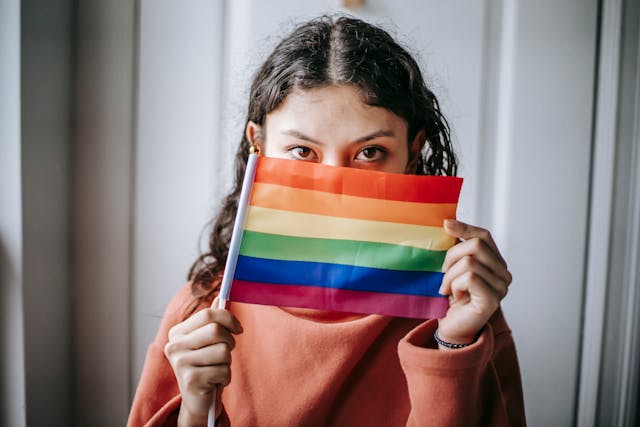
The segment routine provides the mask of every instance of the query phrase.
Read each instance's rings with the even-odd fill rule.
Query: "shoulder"
[[[183,316],[185,311],[194,298],[192,291],[192,285],[190,281],[180,288],[169,302],[165,311],[165,317],[170,316],[176,316],[180,317]]]
[[[188,317],[188,310],[195,300],[192,291],[192,286],[191,282],[188,282],[179,289],[168,304],[163,315],[161,323],[155,341],[158,343],[167,343],[169,330],[175,325],[180,323]],[[207,306],[206,302],[200,304],[195,308],[194,313]]]

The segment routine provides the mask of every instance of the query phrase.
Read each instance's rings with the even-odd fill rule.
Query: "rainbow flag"
[[[244,196],[247,201],[243,226],[236,224],[233,237],[239,241],[229,300],[249,303],[418,318],[443,317],[448,307],[448,299],[438,294],[443,274],[441,270],[446,250],[456,242],[443,231],[443,219],[455,218],[462,178],[395,174],[351,168],[335,167],[292,160],[262,157],[256,158],[257,166],[248,176],[250,193]]]

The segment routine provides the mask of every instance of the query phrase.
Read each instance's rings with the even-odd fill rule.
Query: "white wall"
[[[583,276],[587,223],[597,17],[597,1],[589,1],[579,5],[557,2],[520,2],[516,12],[515,46],[512,54],[514,73],[510,104],[512,111],[509,123],[507,167],[507,174],[498,178],[508,185],[498,196],[498,214],[502,221],[502,242],[516,280],[505,310],[514,330],[520,354],[528,415],[533,425],[572,425],[578,369],[583,293]],[[553,393],[549,393],[549,384],[554,384]]]
[[[132,310],[134,387],[149,343],[155,335],[159,320],[169,299],[187,280],[187,270],[198,255],[199,234],[212,215],[221,192],[215,180],[216,167],[228,161],[220,155],[219,127],[220,117],[224,105],[221,101],[223,18],[223,3],[204,0],[191,1],[187,8],[182,0],[145,0],[140,5],[139,73],[135,159],[135,185],[133,243],[133,279]]]

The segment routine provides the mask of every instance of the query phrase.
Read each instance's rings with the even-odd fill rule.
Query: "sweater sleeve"
[[[137,427],[176,426],[181,402],[181,398],[176,378],[169,362],[164,353],[164,348],[168,340],[169,330],[176,324],[181,322],[184,308],[189,302],[191,297],[190,284],[187,284],[179,291],[169,304],[165,312],[155,339],[148,348],[142,372],[129,415],[127,427]],[[219,410],[216,424],[221,426],[228,425],[228,419],[224,410]]]
[[[401,340],[398,346],[399,358],[408,383],[411,408],[407,426],[431,425],[438,426],[521,426],[526,425],[519,367],[514,342],[500,309],[490,320],[475,343],[466,348],[450,351],[440,351],[436,347],[432,336],[438,324],[436,319],[430,320],[417,327]]]

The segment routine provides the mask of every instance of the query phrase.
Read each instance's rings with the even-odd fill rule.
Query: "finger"
[[[453,237],[460,238],[464,240],[468,240],[474,238],[478,238],[485,242],[496,254],[502,263],[506,264],[506,262],[502,256],[491,234],[488,230],[465,223],[461,221],[450,219],[446,219],[444,223],[445,232]]]
[[[473,272],[467,272],[453,280],[451,287],[454,304],[459,303],[469,303],[475,308],[478,313],[487,312],[493,313],[498,306],[501,299],[497,292],[480,276]]]
[[[224,343],[228,345],[231,350],[235,347],[235,340],[229,331],[224,327],[216,323],[208,323],[186,335],[180,335],[175,337],[169,341],[167,352],[170,353],[183,350],[193,350],[220,343]]]
[[[473,238],[457,244],[450,248],[447,252],[442,267],[442,271],[446,273],[455,263],[465,256],[472,256],[478,261],[483,264],[495,274],[500,277],[508,283],[511,283],[512,277],[505,264],[497,257],[495,252],[488,247],[484,241],[477,238]]]
[[[221,300],[220,295],[217,295],[212,302],[211,306],[209,307],[216,309],[224,309],[227,307],[221,305]],[[226,306],[226,303],[225,304]]]
[[[484,281],[497,291],[502,300],[506,295],[508,290],[508,283],[502,278],[496,275],[473,257],[471,256],[464,256],[457,262],[445,273],[441,287],[439,291],[442,295],[448,295],[452,292],[450,288],[453,281],[467,272],[472,272],[479,275]]]
[[[239,321],[227,310],[206,308],[196,313],[184,321],[174,326],[169,332],[169,340],[180,335],[185,335],[201,327],[208,323],[217,323],[225,327],[233,333],[242,333],[242,327]]]
[[[497,258],[496,253],[487,246],[485,242],[477,238],[464,241],[450,248],[447,252],[442,267],[442,271],[445,272],[454,264],[464,257],[471,255],[478,261],[482,263],[489,269],[509,283],[511,282],[511,275],[506,266]]]
[[[231,364],[231,351],[226,343],[219,343],[195,350],[184,351],[171,354],[169,357],[171,364],[177,371],[185,368]]]
[[[185,387],[190,390],[196,390],[207,393],[213,392],[215,388],[218,384],[225,386],[229,384],[231,377],[230,365],[217,365],[215,366],[193,367],[183,375],[182,382]]]
[[[208,323],[190,334],[192,349],[195,349],[219,343],[226,343],[231,350],[235,347],[235,340],[230,331],[222,325],[215,323]]]
[[[231,364],[231,351],[229,346],[225,343],[219,343],[188,352],[186,352],[185,362],[186,362],[191,366],[209,366]]]

